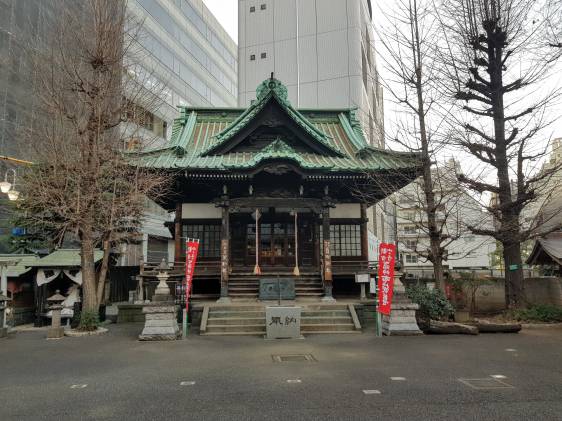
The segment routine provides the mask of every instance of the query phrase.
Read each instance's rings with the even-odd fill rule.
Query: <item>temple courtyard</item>
[[[22,331],[0,341],[0,420],[70,420],[81,419],[112,420],[135,419],[140,420],[173,419],[199,420],[330,419],[409,419],[430,420],[475,419],[498,420],[559,419],[562,412],[562,327],[527,329],[518,334],[483,334],[476,336],[377,337],[370,333],[309,336],[302,340],[269,341],[256,337],[214,337],[193,335],[184,341],[143,343],[136,340],[142,324],[109,325],[109,332],[103,336],[46,341],[44,330]]]

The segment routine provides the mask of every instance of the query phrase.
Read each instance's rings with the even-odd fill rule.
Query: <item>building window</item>
[[[416,234],[416,227],[413,225],[408,225],[403,227],[403,233],[406,234]]]
[[[406,247],[410,250],[416,250],[417,245],[417,241],[415,240],[406,240],[405,243]]]
[[[250,9],[250,13],[256,12],[255,11],[255,6],[251,6]]]
[[[220,258],[220,242],[221,224],[183,224],[183,238],[192,238],[200,240],[199,252],[199,256],[203,258]],[[185,242],[182,240],[182,246],[185,254]]]
[[[418,263],[418,256],[414,254],[405,254],[405,262],[408,263],[413,264]]]
[[[261,4],[260,9],[262,10],[266,10],[266,4]]]
[[[267,56],[268,55],[264,52],[262,52],[261,55],[261,59],[265,59]]]
[[[334,225],[330,225],[330,234],[331,252],[332,256],[343,257],[354,257],[361,256],[361,230],[359,224],[338,224]]]
[[[250,61],[255,61],[255,57],[256,58],[254,54],[253,54],[251,55],[250,56]]]

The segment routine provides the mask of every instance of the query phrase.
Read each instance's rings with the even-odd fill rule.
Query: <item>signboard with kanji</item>
[[[188,240],[186,243],[186,255],[185,278],[186,285],[185,292],[186,296],[185,299],[186,307],[186,311],[188,308],[189,297],[191,290],[194,270],[196,262],[198,252],[199,244],[199,240]]]
[[[385,243],[381,243],[379,249],[378,281],[378,310],[381,314],[390,315],[391,311],[391,305],[393,292],[394,280],[395,248],[395,244]]]

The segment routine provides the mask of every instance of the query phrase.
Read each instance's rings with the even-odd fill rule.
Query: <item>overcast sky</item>
[[[238,0],[202,0],[205,4],[215,16],[232,38],[238,44],[238,15],[237,17],[238,9]]]

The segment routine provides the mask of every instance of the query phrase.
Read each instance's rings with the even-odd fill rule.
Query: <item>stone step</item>
[[[209,313],[209,320],[212,318],[260,318],[265,319],[265,311],[219,311],[215,312],[211,311]]]
[[[296,295],[300,297],[322,297],[324,294],[324,292],[297,292],[297,294]]]
[[[307,335],[316,334],[358,334],[363,333],[359,330],[322,330],[306,331],[306,332],[301,329],[302,333]]]
[[[301,319],[301,331],[304,333],[319,331],[325,332],[338,331],[354,331],[355,329],[353,323],[337,323],[315,324],[310,324],[304,323]]]
[[[248,317],[244,318],[238,317],[234,318],[230,317],[221,318],[209,317],[207,327],[213,327],[219,325],[261,325],[265,326],[265,316],[263,317],[250,318]]]
[[[207,333],[218,332],[224,333],[225,332],[244,332],[248,334],[254,334],[261,333],[265,334],[265,323],[261,324],[228,324],[207,326]]]
[[[210,312],[221,311],[260,311],[264,312],[265,310],[264,305],[254,305],[250,304],[246,305],[225,305],[219,304],[221,305],[213,305],[209,307]]]
[[[301,325],[303,324],[307,325],[318,324],[332,325],[333,324],[352,324],[353,322],[352,318],[350,316],[346,317],[301,317]]]
[[[203,333],[200,335],[205,336],[265,336],[266,332],[264,327],[264,329],[260,331],[250,332],[239,331],[217,332],[209,332]]]
[[[349,310],[348,305],[344,304],[322,304],[318,303],[320,304],[311,304],[307,305],[306,311],[342,311],[349,312]]]
[[[350,315],[348,311],[339,310],[329,311],[309,310],[305,310],[303,311],[302,312],[301,317],[350,317]]]
[[[229,286],[229,293],[232,292],[247,292],[245,291],[254,292],[258,292],[259,290],[259,288],[254,286]]]

